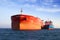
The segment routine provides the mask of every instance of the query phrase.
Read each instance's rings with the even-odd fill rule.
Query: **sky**
[[[23,15],[24,14],[32,15],[38,17],[43,20],[45,21],[46,20],[51,20],[52,21],[54,26],[56,27],[54,28],[60,28],[60,0],[0,0],[0,28],[11,28],[11,16],[14,15],[22,13],[20,11],[22,7],[23,11]]]

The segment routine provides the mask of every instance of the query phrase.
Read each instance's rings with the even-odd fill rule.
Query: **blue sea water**
[[[9,29],[0,29],[0,40],[60,40],[60,29],[47,30],[41,30],[29,31],[22,31]]]

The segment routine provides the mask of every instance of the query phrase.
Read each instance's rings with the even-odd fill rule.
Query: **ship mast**
[[[20,13],[21,11],[21,15],[23,11],[21,7],[21,9]]]

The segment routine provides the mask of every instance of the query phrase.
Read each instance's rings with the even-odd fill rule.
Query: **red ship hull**
[[[39,18],[29,15],[25,15],[21,14],[19,15],[15,15],[11,16],[12,23],[11,21],[11,23],[12,29],[19,30],[39,30],[43,28],[41,28],[43,25],[43,21]]]

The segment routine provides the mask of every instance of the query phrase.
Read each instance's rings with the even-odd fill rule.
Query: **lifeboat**
[[[19,30],[41,30],[43,25],[43,21],[39,18],[34,16],[22,14],[18,14],[20,15],[15,15],[11,16],[11,25],[12,29]]]

